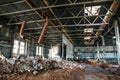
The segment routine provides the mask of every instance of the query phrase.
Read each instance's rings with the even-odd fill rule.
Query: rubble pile
[[[28,72],[35,71],[39,71],[39,72],[43,70],[54,69],[59,68],[59,67],[56,61],[52,60],[47,60],[37,59],[33,58],[35,59],[31,59],[23,57],[19,59],[9,58],[11,59],[1,59],[0,57],[0,62],[1,66],[0,67],[0,71],[1,73],[0,74],[11,73],[22,73],[27,71]]]
[[[33,58],[28,58],[25,56],[20,56],[16,58],[14,57],[9,59],[5,58],[1,58],[0,56],[0,65],[1,63],[0,70],[1,73],[0,74],[7,74],[20,73],[29,72],[33,72],[33,74],[38,74],[36,73],[49,70],[58,69],[65,69],[69,68],[67,69],[80,68],[82,70],[86,69],[85,68],[85,66],[80,64],[79,63],[65,60],[58,61],[47,59],[42,60],[42,59],[37,57]]]
[[[120,67],[115,65],[109,64],[101,63],[94,60],[87,61],[86,63],[79,63],[72,61],[63,60],[59,61],[47,59],[44,59],[44,60],[38,57],[32,58],[28,58],[25,56],[20,56],[16,58],[12,58],[8,59],[3,57],[4,56],[0,56],[0,80],[120,80],[120,75],[119,77],[120,71]],[[107,71],[108,73],[104,72]]]
[[[59,62],[58,61],[58,66],[63,69],[68,69],[81,68],[79,69],[83,70],[85,69],[85,65],[77,63],[78,62],[71,61],[63,60]]]

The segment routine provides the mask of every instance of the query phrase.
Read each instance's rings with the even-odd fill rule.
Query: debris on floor
[[[6,59],[7,58],[1,58],[0,56],[0,80],[33,80],[120,80],[120,67],[117,65],[113,65],[109,63],[97,62],[99,61],[93,60],[89,60],[82,63],[79,63],[74,61],[70,61],[64,60],[58,61],[46,59],[42,60],[41,58],[28,58],[24,56],[20,56],[22,57]]]

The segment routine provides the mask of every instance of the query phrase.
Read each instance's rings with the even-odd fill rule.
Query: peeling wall
[[[12,41],[13,43],[12,39],[13,41],[14,27],[12,26],[7,26],[6,23],[8,23],[9,20],[6,18],[1,16],[0,19],[0,26],[1,24],[0,31],[0,51],[5,57],[10,58],[12,53],[12,43],[13,45]]]
[[[66,58],[68,59],[69,58],[73,58],[73,45],[65,36],[64,34],[62,37],[62,42],[67,45],[66,50],[67,48],[66,53]]]
[[[49,48],[44,46],[43,49],[43,54],[44,58],[48,58],[49,50]]]
[[[98,51],[97,47],[74,47],[74,52],[75,56],[74,54],[75,57],[84,58],[88,58],[88,57],[92,58],[96,58],[97,56],[97,49]],[[104,58],[117,58],[116,53],[112,51],[115,51],[116,47],[114,46],[105,46],[104,48],[105,52],[104,56],[103,54],[102,50],[103,52],[103,48],[101,45],[99,48],[99,53],[102,55],[99,57]]]
[[[34,44],[28,44],[27,47],[28,51],[27,49],[27,54],[29,54],[29,56],[35,56],[36,54],[36,45]]]
[[[0,53],[6,57],[9,58],[11,57],[11,54],[12,46],[7,44],[0,44]]]

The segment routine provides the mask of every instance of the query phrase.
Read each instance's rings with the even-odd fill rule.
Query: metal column
[[[29,56],[27,46],[27,41],[25,41],[25,54],[28,58]]]
[[[63,38],[64,35],[62,33],[62,59],[64,59],[64,36]]]
[[[103,56],[106,56],[105,55],[105,43],[104,36],[101,36],[102,40],[102,46]],[[104,58],[106,57],[102,57]]]
[[[62,40],[62,59],[64,59],[64,44]]]
[[[100,56],[99,49],[99,43],[97,43],[97,60],[100,60]]]
[[[41,56],[43,60],[44,58],[44,46],[42,44],[41,49]]]
[[[95,60],[96,49],[94,45],[93,49],[94,48],[93,53],[93,57]]]
[[[114,22],[115,32],[116,40],[117,52],[118,63],[120,66],[120,42],[119,31],[118,24],[118,20],[115,20]]]

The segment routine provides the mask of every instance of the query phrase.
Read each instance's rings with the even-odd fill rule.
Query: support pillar
[[[94,48],[93,53],[93,57],[95,60],[96,49],[94,45],[93,50]]]
[[[64,44],[62,40],[62,59],[64,59]]]
[[[97,60],[100,60],[100,56],[99,49],[99,43],[97,43]]]
[[[63,38],[64,35],[62,33],[62,59],[64,59],[64,36]]]
[[[43,60],[44,58],[44,46],[42,44],[41,49],[41,56]]]
[[[117,57],[118,63],[120,66],[120,39],[119,35],[120,37],[119,33],[118,22],[118,20],[115,20],[114,23],[115,32],[116,40],[117,52]]]
[[[104,59],[105,57],[105,43],[104,36],[101,36],[102,40],[102,48],[104,58],[103,56]]]
[[[29,56],[30,55],[26,52],[28,52],[27,45],[27,41],[25,41],[25,54],[28,58]]]

